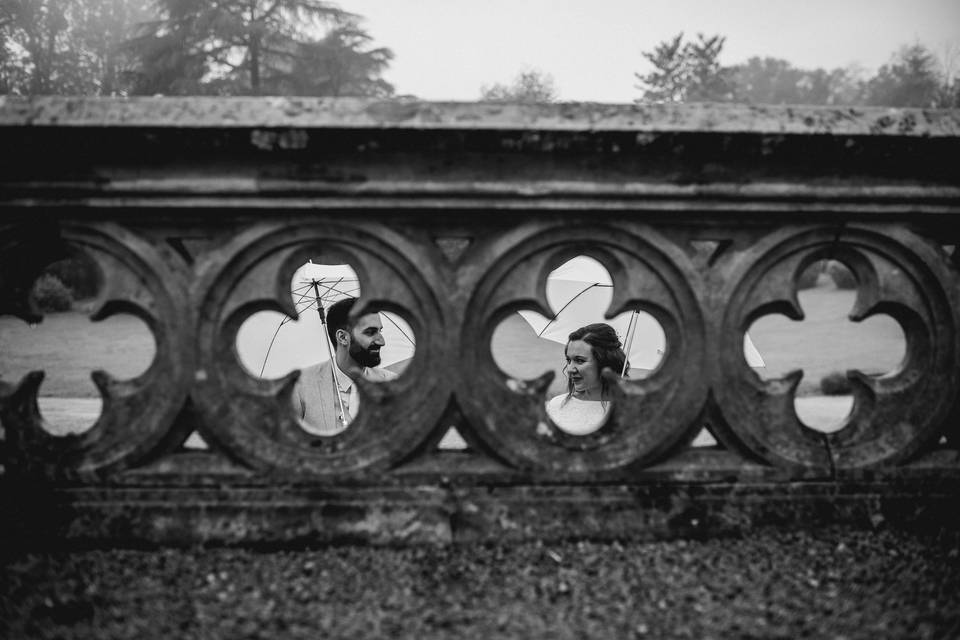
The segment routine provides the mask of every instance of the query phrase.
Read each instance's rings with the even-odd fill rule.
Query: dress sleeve
[[[560,415],[563,397],[563,395],[557,395],[547,401],[545,406],[548,417],[555,423],[557,423]]]

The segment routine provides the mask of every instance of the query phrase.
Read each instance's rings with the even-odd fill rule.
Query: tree
[[[709,38],[700,32],[694,42],[684,42],[682,32],[670,40],[659,43],[652,51],[644,52],[643,56],[653,65],[653,70],[645,76],[635,72],[635,78],[641,82],[637,87],[643,91],[642,102],[673,103],[693,101],[728,101],[733,99],[734,85],[729,68],[721,67],[719,60],[726,39],[718,35]]]
[[[158,0],[162,10],[161,19],[145,27],[140,36],[130,41],[127,46],[141,61],[135,75],[137,93],[200,94],[245,94],[284,93],[291,91],[308,95],[343,95],[348,91],[353,95],[368,95],[393,91],[391,86],[378,77],[393,55],[386,49],[365,50],[372,39],[358,26],[359,17],[321,0]],[[318,65],[326,72],[315,77]],[[325,28],[329,29],[326,37],[317,37]]]
[[[379,77],[394,57],[388,48],[370,48],[373,39],[353,21],[333,29],[323,39],[298,45],[300,53],[294,57],[288,77],[279,76],[274,92],[297,95],[354,96],[386,97],[394,94],[394,86]]]
[[[937,107],[942,108],[960,108],[960,78],[955,78],[950,82],[945,82],[941,87],[937,99]]]
[[[49,0],[4,0],[0,8],[0,24],[3,30],[4,58],[7,63],[4,84],[10,86],[10,92],[37,94],[55,93],[55,88],[69,87],[71,82],[68,71],[70,67],[65,57],[70,51],[66,36],[67,28],[66,3]],[[13,73],[13,66],[20,66],[22,73]]]
[[[83,9],[72,14],[71,31],[75,34],[74,39],[84,51],[84,68],[94,86],[93,93],[106,96],[127,93],[123,83],[123,76],[133,65],[135,61],[120,46],[132,36],[140,25],[156,17],[152,0],[81,0],[76,6]]]
[[[544,103],[556,102],[558,98],[558,93],[552,76],[539,70],[528,70],[520,73],[515,77],[511,84],[507,85],[497,83],[491,86],[485,85],[481,87],[481,101],[488,102]]]
[[[865,81],[863,80],[864,72],[863,68],[856,64],[852,64],[845,67],[833,69],[830,73],[830,95],[826,104],[847,105],[853,105],[862,103]]]
[[[23,47],[15,42],[14,36],[17,27],[14,3],[4,0],[0,2],[0,94],[19,93],[15,88],[27,85],[28,77],[24,61],[25,55]]]
[[[945,61],[938,65],[936,58],[927,48],[919,44],[903,48],[869,80],[864,81],[862,71],[854,66],[831,69],[798,69],[783,59],[754,57],[739,65],[724,67],[718,63],[725,39],[720,36],[707,37],[699,33],[696,41],[685,43],[681,33],[643,54],[654,68],[645,75],[635,74],[643,93],[640,102],[671,103],[695,101],[733,101],[770,104],[848,105],[862,104],[901,107],[945,108],[960,106],[960,81],[951,73],[958,55],[948,49]]]
[[[641,82],[639,88],[644,91],[642,100],[647,102],[662,103],[684,102],[688,69],[685,48],[682,42],[683,36],[682,32],[671,40],[659,43],[652,52],[643,52],[643,56],[653,65],[654,69],[645,76],[635,73],[635,78]]]
[[[127,62],[117,50],[118,44],[130,36],[135,24],[152,16],[148,0],[0,0],[0,90],[4,93],[45,94],[111,95],[118,90],[118,76]]]
[[[736,101],[762,104],[856,104],[861,93],[860,73],[855,67],[839,68],[828,71],[822,69],[806,70],[793,67],[788,61],[769,57],[752,57],[745,63],[730,68]]]
[[[927,48],[919,44],[903,47],[888,64],[881,67],[875,76],[868,81],[865,92],[866,104],[899,107],[936,107],[942,98],[943,83],[938,73],[935,57]]]
[[[685,47],[686,64],[688,68],[687,75],[686,100],[698,102],[713,101],[729,101],[733,99],[733,86],[729,69],[722,67],[719,62],[719,57],[726,39],[718,35],[708,38],[701,34],[697,34],[697,41],[688,43]]]

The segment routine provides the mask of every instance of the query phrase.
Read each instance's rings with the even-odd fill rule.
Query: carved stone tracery
[[[84,251],[92,257],[107,276],[99,307],[90,315],[93,321],[119,313],[130,313],[142,319],[153,333],[156,344],[156,357],[148,369],[134,379],[121,381],[100,370],[91,374],[103,400],[103,413],[91,429],[76,435],[54,436],[44,429],[42,419],[37,409],[37,395],[43,379],[43,372],[32,372],[16,385],[3,383],[3,412],[10,458],[8,466],[12,472],[64,480],[95,481],[173,450],[190,434],[174,422],[188,395],[193,359],[190,343],[191,333],[182,328],[193,324],[193,313],[186,296],[186,278],[184,273],[165,259],[150,243],[120,225],[106,222],[64,224],[59,238],[53,237],[47,241]]]
[[[805,469],[829,476],[834,470],[901,462],[936,440],[952,399],[957,373],[956,289],[949,271],[932,244],[899,227],[859,226],[783,229],[752,245],[742,267],[731,277],[729,301],[722,316],[720,365],[712,386],[729,431],[739,445],[772,464]],[[782,380],[762,381],[746,365],[738,345],[749,324],[765,313],[778,312],[799,320],[803,316],[796,294],[796,281],[807,266],[824,257],[839,260],[851,270],[858,281],[858,297],[850,319],[858,321],[883,312],[901,323],[908,344],[904,365],[890,377],[870,378],[856,371],[850,374],[854,390],[854,409],[843,429],[828,436],[815,432],[797,420],[792,404],[800,373],[795,371]]]
[[[0,310],[31,320],[26,292],[39,267],[65,246],[91,254],[105,275],[104,303],[93,318],[129,312],[146,322],[156,340],[157,356],[145,374],[123,382],[95,372],[104,401],[103,415],[89,432],[57,438],[45,431],[35,403],[43,374],[0,383],[0,413],[5,431],[4,482],[48,481],[78,488],[168,482],[155,466],[186,458],[176,451],[194,428],[212,448],[205,460],[267,487],[416,486],[435,510],[455,509],[464,522],[494,522],[495,516],[469,507],[489,499],[434,489],[452,484],[522,487],[521,505],[531,486],[567,483],[579,499],[605,482],[655,501],[657,481],[697,495],[699,483],[764,482],[853,482],[875,473],[900,481],[920,476],[956,478],[960,376],[960,279],[952,224],[960,214],[960,172],[952,161],[960,147],[960,113],[930,113],[918,132],[889,132],[874,110],[840,117],[830,109],[801,117],[789,109],[560,107],[543,110],[478,106],[298,102],[288,116],[275,102],[123,103],[121,124],[104,115],[110,102],[66,105],[39,99],[24,106],[0,101],[0,140],[25,148],[22,158],[0,160],[0,258]],[[417,338],[415,357],[399,380],[361,386],[361,415],[342,435],[313,437],[300,428],[288,405],[296,374],[264,381],[245,371],[236,354],[237,331],[249,316],[264,309],[294,314],[288,284],[297,265],[315,257],[353,266],[363,286],[359,309],[393,310],[409,322]],[[570,436],[549,422],[543,406],[549,379],[513,380],[495,365],[489,346],[496,324],[521,308],[550,314],[544,291],[548,272],[576,254],[596,257],[611,274],[615,292],[608,316],[636,307],[653,315],[665,331],[667,348],[660,366],[646,379],[615,381],[614,411],[605,425],[588,436]],[[902,367],[880,378],[852,372],[855,407],[843,429],[827,436],[802,425],[793,408],[799,374],[763,381],[744,361],[743,335],[758,318],[774,312],[801,318],[795,283],[806,266],[825,257],[844,263],[859,283],[852,321],[886,313],[902,326],[908,347]],[[432,448],[453,420],[472,450],[440,463]],[[706,422],[723,448],[699,453],[687,446]],[[220,482],[216,473],[174,466],[179,483]],[[63,134],[56,164],[28,141],[48,141]],[[166,237],[195,237],[195,255],[169,248]],[[188,121],[190,133],[157,114],[165,104]],[[379,506],[378,498],[347,493],[346,503]],[[62,107],[76,119],[61,125],[53,115]],[[140,157],[146,145],[160,155],[149,162]],[[622,508],[632,499],[619,494],[610,500]],[[239,116],[228,123],[204,112]],[[868,158],[875,149],[885,150],[882,162]]]
[[[478,371],[480,375],[463,379],[457,393],[480,438],[502,458],[517,466],[560,475],[586,475],[619,471],[652,463],[682,442],[692,440],[700,426],[696,420],[707,398],[706,379],[692,373],[704,369],[704,332],[701,311],[695,292],[697,275],[684,253],[648,226],[622,225],[531,226],[511,246],[502,246],[500,260],[485,274],[467,308],[460,343],[460,355],[464,371]],[[610,271],[614,286],[609,318],[634,307],[653,315],[664,328],[668,346],[664,361],[651,377],[636,381],[617,381],[613,412],[603,427],[589,436],[567,437],[548,420],[544,408],[546,379],[525,384],[522,394],[507,387],[505,376],[495,367],[489,349],[480,350],[475,345],[489,345],[497,322],[522,307],[552,316],[545,298],[545,279],[552,269],[581,252],[596,258]]]
[[[244,371],[235,354],[236,335],[244,320],[258,310],[278,310],[296,318],[288,290],[293,271],[309,257],[321,256],[330,263],[348,263],[356,270],[363,288],[355,313],[361,316],[366,308],[398,312],[409,322],[415,334],[434,337],[420,342],[409,368],[417,373],[437,369],[441,354],[444,319],[433,288],[428,286],[414,259],[418,252],[401,237],[381,227],[376,234],[356,224],[330,223],[260,225],[250,229],[197,268],[204,275],[193,289],[205,322],[199,329],[197,346],[204,379],[195,383],[194,396],[206,417],[199,433],[209,442],[251,468],[324,477],[363,472],[372,467],[382,468],[410,454],[434,429],[450,392],[445,379],[416,373],[383,384],[360,383],[364,400],[359,418],[339,436],[317,439],[300,428],[289,406],[295,374],[277,381],[259,380]]]

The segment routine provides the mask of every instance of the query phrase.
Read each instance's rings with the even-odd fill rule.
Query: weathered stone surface
[[[636,540],[743,535],[760,526],[818,527],[841,524],[868,528],[880,520],[889,526],[956,529],[960,522],[955,506],[960,484],[960,472],[944,474],[940,468],[934,476],[869,481],[813,482],[722,480],[689,482],[666,478],[641,483],[577,484],[534,484],[486,479],[444,487],[442,482],[404,486],[342,486],[278,483],[262,478],[252,483],[224,483],[219,486],[63,487],[41,489],[5,482],[2,504],[7,522],[1,537],[5,548],[17,548],[185,545],[226,546],[254,544],[278,547],[351,543],[389,545],[512,542],[567,539]]]
[[[960,135],[960,117],[956,110],[905,109],[882,107],[848,107],[714,104],[658,105],[584,103],[526,104],[424,102],[415,100],[378,100],[353,98],[251,97],[191,97],[100,99],[47,96],[37,97],[1,96],[0,101],[0,126],[101,127],[153,127],[282,128],[297,131],[297,127],[466,130],[582,131],[589,133],[608,131],[653,132],[669,131],[714,132],[752,132],[773,134],[953,137]],[[295,135],[277,132],[272,138],[264,132],[262,146],[296,148]]]
[[[2,488],[19,524],[8,536],[52,540],[50,531],[75,541],[203,542],[435,542],[531,537],[694,534],[767,522],[860,521],[874,508],[903,519],[940,513],[957,499],[957,412],[960,383],[960,278],[955,257],[943,249],[960,243],[960,113],[943,111],[724,106],[502,105],[295,99],[0,99],[0,146],[18,151],[0,156],[0,312],[36,320],[26,292],[40,268],[70,249],[90,254],[106,276],[102,304],[95,317],[134,312],[154,332],[158,357],[135,381],[95,376],[104,397],[103,416],[82,436],[53,436],[44,431],[35,405],[43,374],[0,383],[0,413],[5,433]],[[416,356],[402,377],[381,385],[361,385],[363,409],[352,427],[335,438],[317,438],[302,431],[287,406],[295,375],[276,381],[254,378],[237,362],[237,330],[255,311],[293,312],[288,288],[294,269],[308,259],[353,265],[364,284],[359,308],[390,308],[409,322],[417,336]],[[552,268],[582,253],[605,265],[617,288],[610,312],[638,308],[655,315],[669,342],[663,363],[648,378],[616,382],[614,413],[607,425],[591,436],[565,436],[542,410],[547,379],[511,380],[493,362],[489,346],[496,323],[519,309],[548,311],[544,280]],[[853,321],[884,313],[899,322],[908,343],[904,365],[881,379],[853,373],[856,407],[843,428],[827,436],[802,425],[792,409],[798,375],[763,382],[743,361],[743,333],[755,319],[772,312],[798,318],[797,279],[807,264],[826,258],[842,261],[859,283]],[[435,446],[452,422],[472,449],[468,454],[436,455]],[[709,451],[687,448],[705,422],[722,446]],[[211,445],[210,454],[184,454],[178,449],[194,429]]]

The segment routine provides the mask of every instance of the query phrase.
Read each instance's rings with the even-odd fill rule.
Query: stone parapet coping
[[[27,97],[0,96],[0,126],[138,127],[225,128],[263,127],[444,130],[525,130],[601,132],[698,132],[856,136],[960,137],[960,109],[946,110],[854,106],[762,105],[715,103],[667,104],[619,104],[585,103],[523,104],[458,102],[430,102],[406,99],[385,100],[358,98],[272,97],[157,97],[101,98],[50,96]]]

